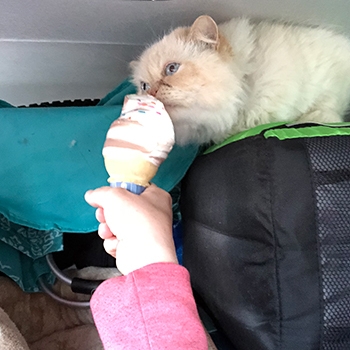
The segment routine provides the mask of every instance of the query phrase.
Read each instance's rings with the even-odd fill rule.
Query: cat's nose
[[[148,94],[153,96],[156,97],[158,90],[158,88],[151,88],[148,92]]]

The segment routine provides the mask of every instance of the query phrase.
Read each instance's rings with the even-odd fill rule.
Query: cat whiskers
[[[160,84],[170,88],[172,88],[174,87],[169,84],[162,81],[160,81]]]

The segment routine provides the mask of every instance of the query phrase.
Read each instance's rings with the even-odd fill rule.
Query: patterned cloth
[[[63,249],[62,240],[62,233],[56,229],[45,231],[41,231],[12,223],[2,215],[0,213],[0,270],[11,278],[24,290],[30,292],[37,292],[39,289],[36,283],[37,277],[49,273],[50,270],[46,263],[45,255],[55,251],[59,251]],[[53,276],[48,274],[47,278],[49,283],[53,283]]]

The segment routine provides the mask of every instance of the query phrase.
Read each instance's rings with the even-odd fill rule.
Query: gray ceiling
[[[264,18],[279,18],[329,25],[350,34],[350,0],[181,0],[159,1],[97,0],[0,0],[0,98],[16,105],[37,102],[67,99],[102,97],[128,75],[128,62],[140,52],[145,44],[150,43],[172,27],[190,24],[199,14],[209,14],[219,21],[242,15]]]

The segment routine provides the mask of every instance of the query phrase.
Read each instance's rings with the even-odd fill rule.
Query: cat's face
[[[194,103],[201,88],[207,84],[211,77],[207,77],[207,71],[203,58],[203,52],[199,52],[195,45],[188,43],[185,39],[186,29],[180,28],[169,35],[165,37],[159,42],[147,49],[141,56],[138,62],[134,63],[133,72],[134,82],[138,88],[138,92],[151,94],[164,103],[165,107],[187,107]]]
[[[233,79],[230,66],[233,56],[230,46],[226,43],[225,39],[220,37],[217,25],[210,17],[202,16],[190,27],[184,27],[178,28],[145,50],[137,61],[132,62],[133,82],[138,88],[138,93],[145,93],[150,94],[162,101],[170,115],[176,128],[181,124],[201,125],[208,121],[201,118],[201,110],[213,110],[225,101],[227,90]],[[196,110],[196,116],[188,112]]]

